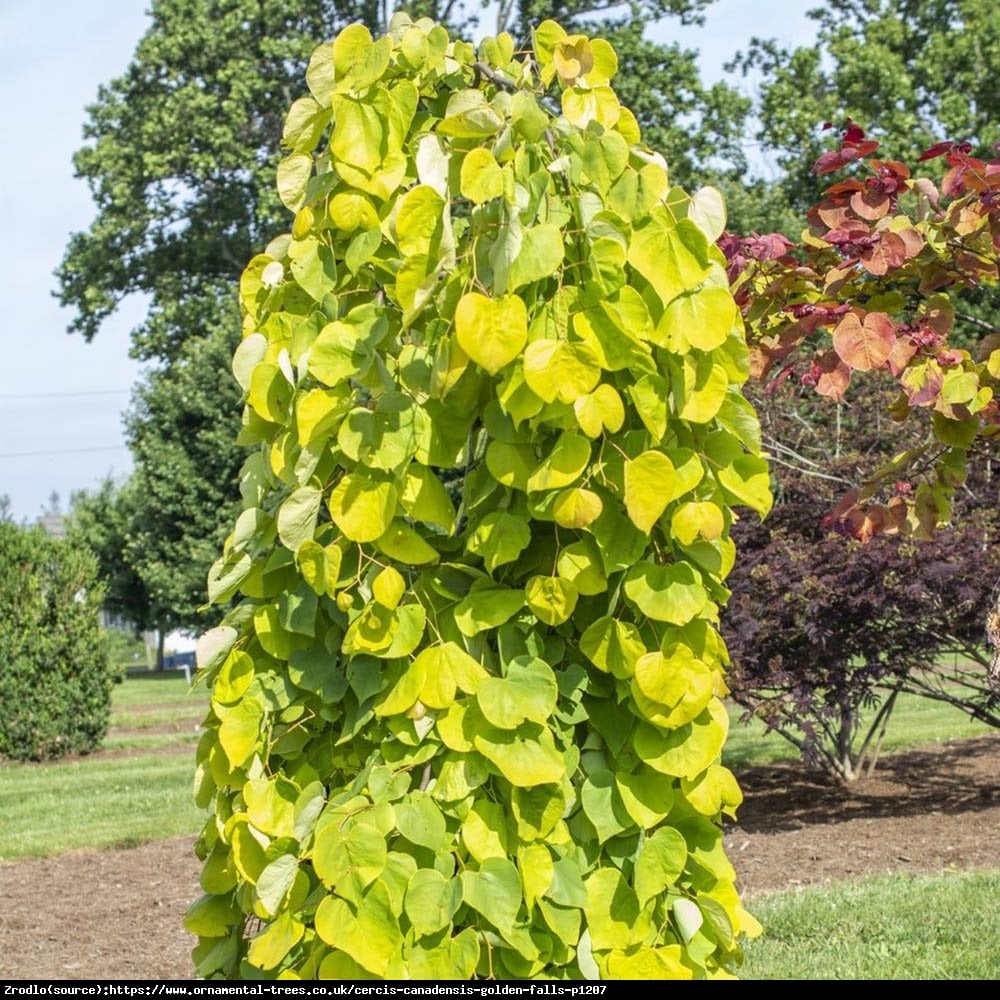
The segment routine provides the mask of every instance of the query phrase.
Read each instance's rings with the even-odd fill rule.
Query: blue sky
[[[54,490],[66,504],[72,491],[92,487],[107,474],[124,475],[131,469],[120,418],[141,368],[128,357],[128,331],[142,314],[143,302],[127,302],[91,344],[65,332],[70,316],[51,295],[56,283],[51,273],[59,263],[69,233],[86,227],[94,215],[87,186],[73,178],[71,156],[81,143],[86,106],[95,99],[99,84],[123,72],[146,25],[148,0],[51,0],[43,6],[27,0],[0,0],[0,132],[5,138],[5,154],[0,160],[0,208],[4,237],[0,242],[0,266],[5,300],[0,314],[0,494],[9,494],[16,519],[34,520]],[[805,13],[816,0],[718,0],[709,10],[705,29],[680,29],[669,23],[654,30],[658,39],[675,38],[687,47],[700,49],[703,73],[708,80],[722,76],[721,64],[755,34],[774,36],[787,43],[806,44],[814,35]]]

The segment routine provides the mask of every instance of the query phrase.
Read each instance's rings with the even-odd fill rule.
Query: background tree
[[[158,666],[162,666],[163,636],[174,628],[197,632],[212,625],[220,614],[205,610],[205,572],[224,536],[219,521],[234,514],[235,502],[228,494],[238,494],[239,470],[246,453],[222,436],[239,430],[227,416],[228,408],[238,409],[239,392],[228,371],[230,331],[221,327],[207,336],[189,341],[169,367],[154,370],[137,390],[126,428],[137,466],[131,477],[119,486],[108,480],[96,491],[74,495],[70,535],[96,552],[107,591],[105,608],[141,629],[159,632]]]
[[[912,163],[924,149],[943,139],[971,141],[974,154],[987,157],[1000,136],[1000,95],[994,83],[1000,70],[1000,8],[990,0],[831,0],[809,13],[819,26],[816,44],[788,50],[772,40],[756,39],[734,61],[734,68],[760,75],[759,98],[754,109],[758,124],[755,137],[765,152],[773,154],[783,175],[776,183],[786,203],[801,213],[816,201],[823,185],[809,169],[828,143],[821,131],[822,123],[855,119],[883,141],[884,155]]]
[[[136,511],[130,483],[120,484],[108,478],[96,490],[76,492],[72,495],[66,535],[71,542],[92,552],[97,561],[98,571],[104,585],[103,607],[109,615],[126,620],[138,631],[155,630],[158,626],[145,586],[127,558],[128,539],[136,518]]]
[[[1000,514],[997,509],[996,446],[982,441],[970,461],[970,476],[956,498],[952,525],[925,541],[879,536],[863,544],[838,531],[829,513],[846,490],[866,479],[895,454],[920,446],[921,429],[880,417],[893,395],[890,381],[872,378],[853,386],[841,403],[833,404],[788,380],[772,394],[755,391],[765,444],[771,456],[776,505],[764,525],[743,521],[733,532],[741,555],[727,583],[734,594],[723,616],[724,633],[733,660],[730,682],[736,701],[799,748],[806,762],[823,768],[840,781],[851,781],[872,770],[898,692],[907,692],[944,701],[989,724],[1000,726],[1000,694],[989,684],[983,626],[1000,571]],[[894,488],[906,494],[911,484],[900,481]]]

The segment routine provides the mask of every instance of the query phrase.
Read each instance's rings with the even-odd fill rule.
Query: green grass
[[[208,698],[204,686],[200,685],[191,691],[182,673],[171,671],[163,674],[152,672],[130,676],[122,683],[115,686],[112,693],[112,702],[114,711],[123,711],[140,706],[153,705],[164,708],[172,707],[201,706],[207,704]]]
[[[154,751],[188,745],[194,747],[202,732],[193,728],[164,733],[160,732],[154,733],[135,732],[130,730],[108,736],[102,744],[102,748],[108,750],[140,750]]]
[[[995,904],[1000,892],[1000,872],[948,874],[932,876],[894,876],[777,893],[751,901],[748,907],[767,929],[765,936],[747,945],[747,962],[739,974],[745,979],[995,979],[1000,969],[1000,908]]]
[[[907,694],[901,694],[890,719],[882,750],[884,754],[953,739],[964,739],[996,732],[993,728],[974,720],[959,710],[947,704]],[[730,705],[730,714],[732,725],[724,753],[724,759],[728,767],[738,770],[746,767],[799,759],[798,749],[776,733],[764,734],[764,725],[755,719],[745,726],[737,723],[743,711],[737,705]]]
[[[104,740],[103,749],[146,751],[136,756],[97,757],[43,764],[12,764],[0,766],[0,813],[5,834],[0,840],[0,860],[26,856],[42,856],[80,848],[134,845],[145,841],[198,832],[203,818],[192,802],[193,749],[209,699],[202,688],[190,693],[182,675],[154,675],[129,678],[112,690],[112,725],[117,728]],[[170,731],[149,732],[158,726]]]
[[[113,689],[111,724],[115,731],[105,740],[104,747],[110,749],[165,746],[175,745],[179,742],[195,742],[198,736],[197,728],[204,717],[209,699],[203,686],[190,691],[182,675],[149,674],[129,678]],[[165,733],[151,734],[143,731],[157,728],[173,730]]]
[[[42,856],[74,849],[124,845],[198,832],[202,818],[192,801],[192,755],[183,752],[174,754],[154,754],[130,757],[84,759],[64,763],[7,765],[0,768],[0,814],[3,818],[4,835],[0,842],[0,860],[26,856]]]
[[[145,730],[163,726],[184,727],[189,725],[193,728],[201,723],[205,714],[205,705],[192,704],[181,708],[140,712],[136,711],[112,712],[110,723],[112,727],[134,730]]]

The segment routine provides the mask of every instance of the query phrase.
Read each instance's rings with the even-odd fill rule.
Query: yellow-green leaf
[[[560,435],[551,451],[529,477],[526,485],[528,493],[556,489],[567,486],[577,481],[589,463],[591,454],[591,442],[585,437],[575,432],[565,432]]]
[[[725,524],[723,512],[717,504],[709,501],[692,501],[680,505],[671,517],[671,533],[683,545],[690,545],[695,539],[700,537],[709,540],[714,540],[720,537],[724,529]]]
[[[624,468],[625,503],[628,516],[641,531],[650,532],[671,499],[676,475],[673,465],[668,457],[660,451],[645,451],[634,459],[626,461]]]
[[[729,287],[705,286],[678,296],[667,305],[656,329],[654,339],[656,343],[676,353],[682,354],[693,348],[708,352],[722,345],[737,322],[738,312]]]
[[[547,729],[541,729],[536,736],[527,734],[531,724],[527,724],[516,731],[489,730],[490,732],[474,735],[473,740],[474,747],[494,765],[511,784],[517,787],[525,788],[561,781],[565,770],[565,764],[562,754],[556,749],[552,735]]]
[[[621,397],[614,387],[606,383],[602,383],[591,393],[578,397],[573,404],[575,416],[580,427],[588,437],[597,438],[605,429],[615,434],[624,424],[625,412]]]
[[[707,423],[718,413],[726,397],[729,383],[729,378],[724,366],[713,361],[712,355],[691,352],[683,356],[680,373],[673,378],[673,390],[678,406],[678,414],[682,419],[697,423]]]
[[[616,773],[616,785],[625,809],[635,822],[643,829],[653,828],[670,812],[674,799],[672,785],[659,774],[640,765],[640,770],[632,774]]]
[[[282,203],[291,211],[297,211],[304,204],[307,184],[312,173],[313,163],[312,156],[305,153],[295,153],[280,161],[277,168],[277,190]]]
[[[401,520],[397,519],[392,522],[384,533],[375,540],[379,550],[394,560],[409,565],[423,565],[437,561],[441,554],[411,527]]]
[[[296,552],[305,541],[312,540],[322,499],[322,491],[312,487],[300,487],[284,500],[278,510],[277,519],[277,528],[280,541],[291,551]]]
[[[470,151],[463,159],[460,175],[460,188],[462,195],[477,205],[489,200],[500,197],[503,193],[503,175],[501,169],[490,150],[480,147]]]
[[[636,627],[628,622],[623,622],[611,617],[604,617],[596,621],[585,630],[580,637],[579,644],[580,649],[595,666],[625,680],[633,675],[637,660],[646,653],[646,648]]]
[[[710,186],[703,186],[693,194],[689,211],[689,217],[702,231],[709,242],[715,242],[725,230],[727,214],[724,196],[718,189]]]
[[[499,441],[492,441],[487,448],[486,461],[488,471],[502,485],[521,490],[527,490],[529,480],[536,468],[537,462],[532,447],[528,445],[509,444]]]
[[[376,577],[372,583],[372,594],[375,600],[386,608],[391,610],[397,607],[406,589],[406,582],[400,573],[393,567],[385,567]]]
[[[653,287],[665,305],[681,294],[695,287],[709,275],[708,240],[692,220],[683,219],[674,223],[663,209],[657,209],[648,221],[634,231],[628,253],[628,261]]]
[[[574,403],[577,399],[592,392],[599,382],[601,375],[601,363],[599,357],[592,347],[581,341],[572,342],[546,339],[534,340],[526,347],[524,359],[524,377],[530,388],[546,402]]]
[[[564,527],[577,529],[586,527],[599,517],[603,507],[601,499],[595,492],[581,488],[573,488],[562,491],[556,498],[553,507],[553,515],[557,524]]]
[[[460,299],[455,311],[455,326],[458,343],[469,357],[493,376],[519,355],[527,340],[527,313],[523,302],[516,294],[492,299],[472,291]]]
[[[557,561],[557,572],[560,577],[572,584],[580,595],[589,596],[604,592],[607,588],[607,581],[598,547],[593,539],[584,537],[564,548],[560,552]]]
[[[524,587],[528,607],[539,620],[550,626],[560,625],[570,618],[576,606],[578,595],[577,587],[570,581],[560,577],[538,575],[531,578]]]
[[[286,911],[265,927],[266,928],[249,942],[247,960],[252,966],[265,971],[275,968],[298,943],[302,939],[305,929],[303,924]]]
[[[687,563],[679,563],[663,566],[658,566],[648,562],[641,562],[632,568],[625,576],[624,590],[627,597],[643,614],[655,620],[681,626],[699,615],[705,607],[709,599],[698,572]]]
[[[476,693],[476,698],[483,715],[492,725],[508,730],[515,729],[525,720],[545,724],[555,708],[558,694],[555,676],[551,668],[542,660],[519,656],[508,664],[505,677],[488,677],[479,684]]]
[[[509,290],[515,290],[523,286],[555,275],[563,264],[564,250],[562,236],[558,226],[551,224],[542,224],[523,231],[521,246],[509,269],[508,286]]]
[[[263,718],[263,708],[255,701],[245,699],[237,704],[232,710],[226,713],[219,728],[219,741],[232,768],[241,767],[251,757],[258,746],[261,722]]]
[[[501,587],[489,581],[477,581],[467,596],[459,602],[454,611],[455,621],[462,634],[471,637],[487,629],[496,627],[506,622],[524,606],[525,599],[523,590]]]
[[[700,715],[687,724],[667,732],[649,723],[641,723],[636,730],[634,744],[637,756],[655,770],[674,777],[693,779],[717,760],[728,732],[729,721],[725,708],[718,699],[714,699]]]
[[[729,465],[718,470],[716,474],[720,484],[736,503],[744,504],[757,512],[763,517],[770,511],[773,501],[770,485],[769,467],[765,459],[754,456],[746,455],[736,459]]]
[[[403,938],[385,887],[377,882],[361,899],[356,911],[343,899],[331,895],[323,898],[315,914],[316,933],[326,943],[345,952],[369,972],[382,977],[388,977],[392,968],[401,968],[401,953]]]
[[[411,879],[406,891],[404,907],[415,933],[419,936],[435,934],[449,926],[462,901],[462,887],[458,879],[447,879],[435,869],[418,869]]]
[[[493,511],[479,521],[467,542],[467,550],[482,558],[488,572],[493,573],[498,567],[515,561],[523,550],[531,543],[531,532],[528,522],[524,517],[504,511]]]
[[[481,664],[453,642],[446,642],[440,645],[426,648],[419,653],[413,665],[413,669],[419,669],[425,678],[419,693],[420,700],[430,708],[446,709],[454,702],[457,691],[474,694],[482,682],[489,676]]]
[[[508,933],[512,930],[521,905],[521,885],[517,870],[508,859],[488,858],[481,865],[478,871],[466,870],[462,872],[461,879],[464,902],[482,915],[500,931]]]
[[[639,902],[634,892],[618,869],[610,867],[602,867],[591,873],[586,881],[587,901],[585,912],[593,949],[599,951],[614,949],[625,950],[644,939],[649,927],[649,914],[640,910]]]
[[[328,503],[332,519],[339,529],[350,539],[357,542],[368,542],[376,540],[386,533],[394,515],[397,504],[397,491],[390,482],[377,482],[360,473],[350,473],[343,476],[330,496]]]

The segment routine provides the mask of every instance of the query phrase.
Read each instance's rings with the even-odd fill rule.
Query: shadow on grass
[[[1000,802],[1000,734],[903,752],[882,758],[873,776],[844,787],[821,772],[807,770],[802,764],[776,764],[737,771],[746,800],[739,810],[739,827],[747,833],[795,829],[814,824],[827,824],[862,818],[886,818],[941,813],[972,812],[994,807]]]

